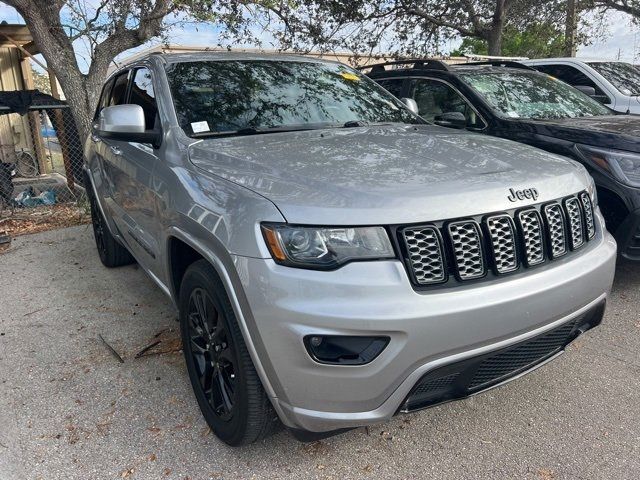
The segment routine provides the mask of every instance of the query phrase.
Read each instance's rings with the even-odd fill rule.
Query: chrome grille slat
[[[509,212],[499,212],[486,216],[480,223],[480,215],[473,218],[449,221],[445,220],[423,225],[398,228],[398,235],[412,282],[419,287],[428,287],[440,284],[447,285],[479,279],[490,271],[495,275],[501,275],[536,266],[563,256],[582,246],[595,236],[597,224],[593,205],[587,192],[583,191],[570,197]]]
[[[581,199],[584,214],[585,224],[587,235],[590,240],[595,234],[595,223],[592,203],[588,193],[582,192],[580,195],[580,201]]]
[[[565,208],[569,226],[570,239],[572,250],[583,246],[584,240],[582,214],[580,206],[580,203],[576,197],[571,197],[565,200]]]
[[[512,272],[518,268],[518,264],[515,235],[515,230],[512,219],[508,214],[489,217],[485,220],[490,237],[493,257],[495,263],[496,271],[501,274]]]
[[[408,228],[403,231],[403,234],[416,282],[421,285],[433,284],[441,282],[446,279],[446,275],[443,257],[442,246],[440,240],[440,236],[436,227],[426,227]]]
[[[534,209],[529,209],[518,212],[518,218],[522,231],[523,242],[525,253],[525,259],[528,266],[535,266],[545,261],[544,248],[543,226],[538,211]]]
[[[557,258],[567,253],[567,239],[566,228],[564,220],[564,216],[561,205],[557,203],[553,203],[544,206],[543,211],[548,231],[550,251],[552,258]]]
[[[473,221],[462,221],[449,224],[448,228],[452,243],[455,262],[460,280],[469,280],[482,277],[485,273],[485,268],[479,227],[477,223]]]

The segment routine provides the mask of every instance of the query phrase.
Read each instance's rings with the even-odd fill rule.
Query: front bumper
[[[619,254],[626,259],[634,261],[640,261],[640,209],[630,212],[614,233],[619,249]]]
[[[440,367],[506,347],[534,337],[579,317],[604,301],[612,284],[615,267],[616,243],[604,229],[599,215],[598,234],[581,252],[522,275],[517,274],[482,284],[467,285],[441,290],[418,292],[413,289],[403,266],[399,261],[386,261],[351,263],[333,272],[310,271],[279,266],[270,260],[242,257],[236,257],[236,265],[255,325],[250,333],[260,355],[260,365],[275,393],[274,403],[286,427],[314,432],[324,432],[388,420],[399,410],[418,381],[426,374]],[[311,359],[301,339],[310,334],[321,335],[382,335],[392,338],[385,350],[369,364],[360,366],[322,365]]]

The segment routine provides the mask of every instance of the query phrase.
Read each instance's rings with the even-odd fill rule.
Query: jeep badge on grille
[[[511,187],[509,190],[509,196],[507,197],[509,201],[514,202],[521,200],[528,199],[537,200],[539,194],[536,188],[531,188],[520,190],[515,190]]]

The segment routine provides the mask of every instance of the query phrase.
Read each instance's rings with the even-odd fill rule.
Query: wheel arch
[[[171,227],[168,232],[167,241],[168,262],[167,269],[169,276],[171,294],[175,304],[179,305],[179,288],[180,282],[189,265],[195,261],[202,259],[211,264],[223,285],[233,309],[246,345],[256,370],[266,392],[279,416],[283,418],[281,408],[276,400],[277,396],[256,348],[256,342],[251,333],[249,323],[255,323],[242,288],[240,280],[235,269],[232,256],[227,253],[222,245],[218,245],[209,238],[206,244],[192,235],[176,227]],[[177,263],[175,259],[180,255],[184,255],[184,259]],[[207,247],[212,244],[216,250]],[[179,282],[175,281],[179,276]]]

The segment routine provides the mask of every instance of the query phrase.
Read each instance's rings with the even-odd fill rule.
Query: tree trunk
[[[92,110],[95,103],[96,89],[88,78],[80,72],[73,47],[60,22],[60,5],[55,2],[48,1],[32,2],[21,2],[15,6],[24,19],[49,68],[54,72],[59,81],[70,109],[76,122],[81,142],[84,142],[88,135]],[[103,73],[107,74],[105,68]]]
[[[493,56],[500,56],[502,51],[502,27],[499,29],[492,29],[489,33],[487,37],[488,51],[488,55]]]
[[[489,29],[488,29],[486,38],[488,46],[488,54],[491,56],[500,56],[502,51],[502,36],[505,24],[506,12],[508,7],[507,0],[496,0],[496,5],[493,17]]]
[[[577,51],[576,38],[578,14],[577,16],[576,0],[567,0],[565,31],[565,38],[564,55],[568,57],[575,57]]]
[[[66,1],[62,0],[2,0],[6,3],[14,7],[23,17],[33,37],[35,43],[46,60],[48,68],[52,70],[58,79],[78,129],[82,144],[90,133],[91,121],[99,93],[108,71],[109,64],[117,54],[140,45],[161,33],[164,18],[172,8],[172,0],[157,0],[152,3],[153,7],[147,11],[145,16],[140,18],[138,27],[129,29],[127,24],[128,10],[124,9],[123,17],[113,19],[115,26],[114,31],[94,48],[88,73],[84,74],[80,71],[71,40],[63,28],[60,13]]]

